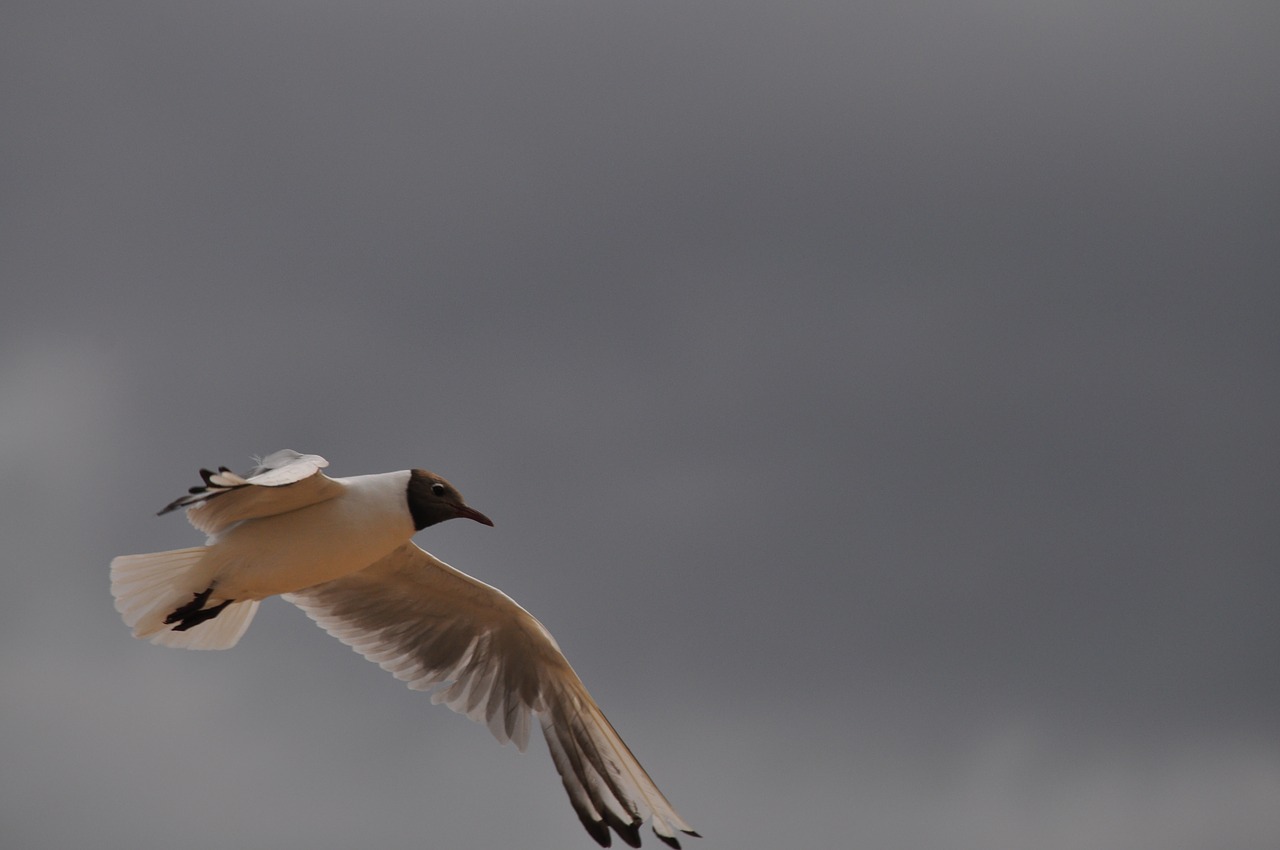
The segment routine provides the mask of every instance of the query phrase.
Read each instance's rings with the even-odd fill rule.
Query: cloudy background
[[[336,476],[423,466],[449,476],[497,528],[452,522],[418,538],[445,560],[506,590],[545,622],[653,777],[712,848],[1260,850],[1280,846],[1280,484],[1279,7],[1269,2],[580,2],[73,2],[13,0],[0,12],[0,476],[0,834],[14,848],[590,848],[539,740],[523,756],[362,660],[280,600],[267,603],[241,645],[226,653],[182,653],[133,640],[111,607],[106,568],[112,555],[198,544],[182,518],[152,515],[208,467],[287,447],[325,454]]]

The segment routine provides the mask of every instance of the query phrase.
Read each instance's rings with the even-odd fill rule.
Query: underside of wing
[[[657,836],[677,848],[676,831],[696,835],[663,796],[592,699],[545,628],[505,594],[446,565],[410,542],[361,572],[284,597],[300,607],[324,629],[417,690],[435,689],[431,699],[486,724],[499,741],[513,740],[522,751],[527,744],[531,715],[536,715],[573,806],[587,831],[603,846],[611,845],[611,829],[631,846],[640,846],[639,827],[649,819]]]
[[[255,467],[241,476],[222,466],[216,471],[200,469],[204,484],[190,488],[189,493],[171,502],[160,511],[159,516],[186,507],[188,519],[197,530],[212,534],[238,521],[283,513],[332,498],[342,491],[342,485],[319,472],[329,462],[319,455],[302,454],[285,448],[259,460]]]

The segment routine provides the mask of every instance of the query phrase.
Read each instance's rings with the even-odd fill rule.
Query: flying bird
[[[191,525],[208,535],[205,546],[114,558],[111,564],[111,588],[116,608],[136,636],[160,645],[193,649],[227,649],[238,643],[263,599],[278,594],[299,607],[323,629],[416,690],[433,690],[432,699],[485,724],[500,742],[512,741],[524,752],[532,718],[536,716],[571,803],[587,832],[603,847],[611,846],[611,830],[630,846],[640,847],[640,825],[649,820],[658,839],[678,849],[677,832],[698,835],[674,810],[606,718],[543,625],[504,593],[445,564],[411,542],[415,532],[448,519],[466,518],[492,527],[492,520],[468,505],[446,479],[421,469],[339,478],[325,476],[326,459],[285,449],[261,459],[243,476],[224,468],[200,471],[204,482],[162,509],[160,515],[184,508]]]

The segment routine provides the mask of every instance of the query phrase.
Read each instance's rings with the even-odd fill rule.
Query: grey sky
[[[268,603],[234,651],[189,654],[134,641],[110,605],[106,566],[113,555],[198,544],[181,518],[152,516],[208,467],[287,447],[326,455],[336,476],[422,466],[447,476],[497,527],[448,523],[417,538],[442,559],[507,591],[548,625],[619,731],[709,848],[840,847],[943,850],[1271,848],[1280,845],[1279,429],[1279,10],[1272,3],[294,3],[11,2],[0,13],[0,275],[0,522],[6,590],[0,600],[0,828],[17,848],[589,847],[539,741],[523,757],[350,652],[285,603]]]

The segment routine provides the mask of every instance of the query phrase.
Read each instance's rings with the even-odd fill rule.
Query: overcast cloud
[[[544,622],[653,777],[710,848],[851,847],[872,850],[1269,850],[1280,845],[1280,453],[1279,8],[1274,3],[728,2],[12,2],[0,11],[0,476],[0,566],[0,830],[9,848],[585,848],[594,846],[573,815],[540,740],[523,756],[356,656],[284,602],[268,602],[234,651],[191,654],[134,641],[112,607],[106,572],[111,556],[199,544],[182,519],[153,513],[197,480],[196,470],[287,447],[326,455],[336,476],[422,466],[447,476],[497,527],[450,523],[418,536],[433,553],[511,594]]]

